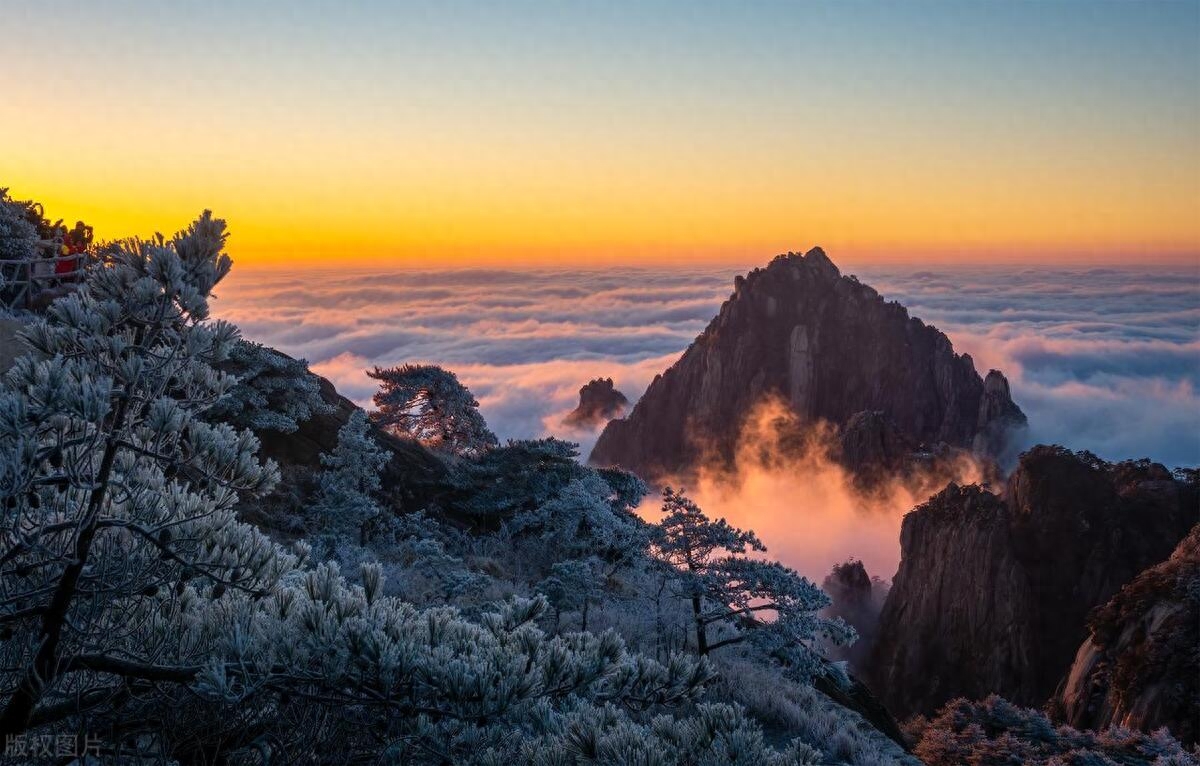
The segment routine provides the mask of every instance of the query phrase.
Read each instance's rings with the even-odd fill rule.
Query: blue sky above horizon
[[[738,260],[812,240],[863,261],[1044,261],[1200,258],[1200,4],[1191,0],[1135,2],[784,2],[444,3],[49,0],[7,6],[0,142],[21,149],[0,154],[0,182],[22,197],[42,199],[54,215],[92,220],[101,236],[144,235],[210,207],[230,220],[239,253],[255,264],[379,260],[411,264],[621,264]]]

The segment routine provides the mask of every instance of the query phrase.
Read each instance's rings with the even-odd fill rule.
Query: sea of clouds
[[[604,270],[482,270],[366,272],[237,270],[220,288],[215,313],[238,324],[246,337],[301,357],[351,399],[368,406],[374,387],[365,369],[411,362],[437,363],[455,371],[474,392],[490,425],[502,439],[554,435],[580,442],[585,456],[598,434],[564,427],[562,419],[577,403],[579,386],[598,376],[610,377],[634,401],[656,375],[667,368],[702,330],[731,291],[735,268],[608,269]],[[1001,368],[1010,380],[1013,396],[1030,418],[1027,443],[1057,443],[1112,459],[1149,457],[1171,466],[1200,464],[1200,271],[1183,269],[941,268],[930,270],[873,267],[855,270],[860,279],[947,333],[958,351],[971,354],[980,373]],[[853,557],[862,559],[870,572],[890,579],[898,561],[900,519],[925,497],[899,485],[865,497],[844,472],[817,449],[793,466],[742,464],[734,482],[701,477],[689,490],[710,514],[758,531],[774,555],[818,582],[834,563]],[[641,512],[656,517],[652,499]]]
[[[350,398],[367,405],[374,388],[364,369],[410,362],[433,362],[453,369],[475,393],[490,424],[502,439],[554,434],[582,442],[586,452],[596,435],[562,427],[562,416],[577,404],[578,388],[592,377],[609,376],[634,401],[701,331],[732,289],[733,268],[663,268],[659,269],[396,271],[379,275],[361,272],[237,270],[221,288],[216,313],[239,324],[245,336],[305,359]],[[855,270],[858,277],[949,335],[957,350],[970,353],[981,373],[995,366],[1010,378],[1014,398],[1030,416],[1030,443],[1057,443],[1116,459],[1147,456],[1171,466],[1200,463],[1200,271],[1189,269],[944,268],[925,270],[874,267]]]

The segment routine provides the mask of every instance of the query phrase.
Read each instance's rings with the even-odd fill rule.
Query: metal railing
[[[13,309],[29,309],[38,295],[44,291],[78,283],[85,269],[98,258],[94,253],[85,252],[72,254],[56,255],[24,259],[0,260],[0,305]]]

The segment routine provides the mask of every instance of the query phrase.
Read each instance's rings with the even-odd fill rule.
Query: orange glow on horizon
[[[102,239],[180,229],[207,207],[230,222],[232,252],[243,265],[365,263],[452,265],[761,262],[771,254],[821,244],[838,262],[1200,262],[1200,100],[1196,14],[1184,6],[1104,4],[1087,15],[1049,5],[963,3],[943,15],[885,3],[869,13],[856,6],[784,3],[773,9],[706,8],[685,19],[663,7],[557,6],[523,18],[483,6],[461,18],[434,5],[419,12],[385,7],[279,13],[253,3],[141,14],[84,4],[50,24],[35,7],[13,11],[28,21],[7,50],[0,136],[0,182],[17,197],[41,200],[50,216],[89,221]],[[94,28],[62,56],[56,28]]]
[[[381,266],[390,267],[663,265],[692,263],[754,265],[778,253],[821,246],[839,263],[925,263],[1200,264],[1200,233],[1189,208],[1189,190],[1179,189],[1177,211],[1166,205],[1140,218],[1126,207],[1106,215],[1084,216],[1066,201],[1040,200],[1005,214],[932,205],[929,200],[905,200],[905,207],[835,207],[835,199],[754,204],[725,200],[723,204],[670,207],[658,200],[646,200],[642,214],[637,205],[597,205],[583,210],[566,202],[558,209],[511,201],[506,209],[481,202],[461,209],[407,213],[403,203],[364,205],[313,198],[280,207],[272,198],[215,192],[210,195],[184,190],[94,188],[59,177],[11,185],[13,197],[42,201],[49,217],[90,222],[101,239],[168,234],[184,227],[205,207],[230,222],[230,251],[241,266]]]

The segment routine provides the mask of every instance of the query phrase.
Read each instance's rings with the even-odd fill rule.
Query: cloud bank
[[[1057,443],[1075,449],[1088,449],[1109,460],[1149,456],[1172,467],[1200,462],[1200,269],[973,269],[961,268],[929,272],[877,271],[863,276],[883,294],[906,305],[912,314],[940,327],[951,338],[957,351],[971,353],[980,372],[996,367],[1009,375],[1014,398],[1030,417],[1029,443]]]
[[[350,398],[367,405],[374,388],[363,370],[407,362],[437,363],[454,370],[475,393],[490,424],[502,439],[552,434],[582,442],[586,453],[596,434],[568,430],[560,420],[577,402],[578,387],[593,377],[610,376],[631,401],[688,346],[730,294],[735,269],[623,268],[600,271],[524,270],[395,271],[386,273],[237,270],[221,288],[216,313],[239,324],[245,336],[305,359]],[[968,268],[929,271],[873,268],[857,272],[861,279],[948,334],[957,349],[971,354],[981,373],[994,366],[1008,374],[1016,400],[1031,417],[1030,442],[1053,442],[1113,459],[1147,456],[1171,465],[1200,463],[1200,270]]]
[[[379,275],[360,273],[294,273],[235,269],[216,302],[216,313],[240,325],[245,336],[307,360],[315,371],[333,381],[342,393],[361,404],[368,404],[374,388],[364,369],[410,362],[437,363],[455,371],[475,394],[490,425],[501,438],[524,438],[552,434],[580,442],[586,452],[598,434],[565,428],[560,421],[578,402],[578,388],[594,377],[613,377],[617,388],[635,401],[656,374],[667,368],[702,329],[731,290],[732,272],[721,270],[648,270],[576,271],[522,270],[400,271]]]
[[[364,369],[410,362],[438,363],[455,371],[475,394],[490,425],[502,439],[554,435],[580,442],[586,456],[598,433],[571,430],[560,421],[577,404],[579,387],[594,377],[611,377],[632,402],[699,334],[731,291],[735,269],[625,269],[601,271],[497,270],[293,273],[237,269],[220,290],[215,313],[240,325],[245,336],[303,358],[353,400],[368,406],[374,387]],[[994,366],[1008,374],[1014,398],[1030,417],[1029,443],[1057,443],[1116,459],[1147,456],[1171,466],[1200,463],[1200,272],[1188,271],[940,268],[936,271],[874,269],[857,272],[861,279],[948,334],[958,351],[971,354],[981,374]],[[785,467],[744,460],[735,483],[704,476],[689,490],[710,514],[756,530],[776,556],[818,582],[837,562],[860,557],[870,573],[890,579],[897,564],[899,520],[929,493],[898,485],[869,498],[856,491],[841,470],[818,449]],[[650,519],[657,516],[652,502],[643,510]]]

